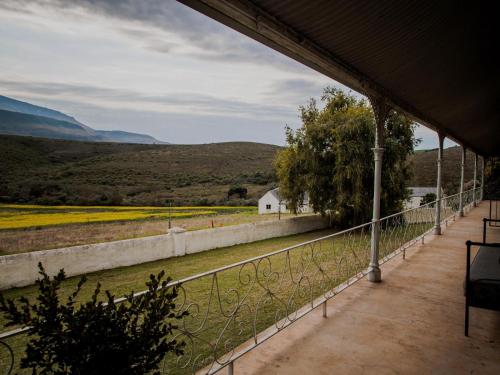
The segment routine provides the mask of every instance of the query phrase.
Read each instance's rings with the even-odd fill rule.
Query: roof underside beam
[[[396,110],[404,112],[415,121],[435,130],[443,133],[449,138],[463,145],[477,153],[482,153],[464,137],[455,130],[445,125],[423,113],[395,93],[388,90],[363,73],[357,70],[350,64],[343,60],[332,51],[323,48],[296,30],[285,24],[251,2],[246,0],[178,0],[182,3],[270,47],[351,88],[367,96],[381,96]]]

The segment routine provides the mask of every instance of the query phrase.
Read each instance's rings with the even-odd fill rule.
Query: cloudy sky
[[[300,125],[297,108],[311,97],[318,97],[325,86],[344,86],[174,1],[156,0],[105,1],[101,0],[0,0],[0,94],[62,111],[96,129],[111,130],[117,129],[150,134],[159,139],[174,143],[201,143],[240,140],[262,142],[284,145],[284,125],[296,128]],[[437,147],[436,134],[420,126],[415,134],[423,140],[420,149]]]

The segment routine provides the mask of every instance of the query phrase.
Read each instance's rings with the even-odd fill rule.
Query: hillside
[[[92,140],[96,135],[94,131],[91,131],[73,122],[35,115],[8,111],[4,110],[0,110],[0,134],[13,135],[29,136],[60,139],[79,140]]]
[[[437,149],[425,150],[419,151],[410,157],[413,167],[413,178],[409,185],[412,186],[435,186],[437,177]],[[443,165],[442,172],[443,184],[446,194],[453,194],[459,192],[461,156],[461,147],[451,147],[444,150],[443,157]],[[473,174],[474,156],[470,151],[466,155],[465,181],[468,182],[473,179]]]
[[[242,142],[196,145],[151,145],[79,142],[15,136],[0,136],[0,194],[2,201],[41,203],[90,204],[104,204],[115,203],[147,205],[154,204],[164,204],[167,199],[180,204],[190,205],[255,203],[262,193],[275,186],[273,168],[274,156],[279,146]],[[234,198],[229,203],[227,199],[227,192],[232,185],[244,185],[248,190],[247,200]]]
[[[277,185],[272,163],[278,146],[246,142],[237,142],[197,145],[156,145],[80,142],[16,136],[0,136],[0,197],[1,201],[61,204],[102,204],[119,203],[137,205],[164,204],[167,199],[184,205],[227,204],[243,204],[254,203],[267,190]],[[437,150],[417,151],[411,158],[415,176],[408,186],[435,186]],[[457,147],[445,149],[443,175],[445,191],[449,194],[457,192],[459,184],[461,150]],[[230,202],[226,198],[230,186],[241,185],[248,189],[247,199],[232,198]],[[472,179],[473,154],[468,154],[466,174],[466,182]]]
[[[28,103],[4,96],[0,95],[0,109],[8,111],[22,113],[36,116],[40,116],[73,123],[84,126],[83,124],[79,123],[76,119],[61,112]]]
[[[110,142],[152,144],[161,144],[165,143],[158,140],[148,135],[128,132],[117,130],[109,131],[92,129],[92,128],[61,112],[17,100],[0,95],[0,134],[28,136],[81,141]]]

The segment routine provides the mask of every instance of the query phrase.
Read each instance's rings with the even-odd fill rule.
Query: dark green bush
[[[424,195],[421,201],[421,204],[419,205],[424,205],[435,201],[437,198],[436,194],[434,193],[428,193]],[[434,207],[434,204],[430,206],[433,207]]]
[[[227,196],[229,199],[234,196],[236,195],[237,196],[241,199],[246,199],[247,197],[247,192],[248,192],[247,188],[246,188],[242,186],[231,186],[228,191]]]
[[[100,291],[100,284],[98,284],[90,300],[81,304],[75,302],[87,278],[82,277],[75,291],[63,302],[58,295],[61,283],[66,279],[63,269],[52,279],[48,275],[39,263],[41,277],[37,282],[39,293],[34,304],[23,297],[18,300],[6,300],[0,293],[0,310],[6,317],[8,326],[19,325],[32,327],[28,334],[30,339],[27,345],[25,355],[21,360],[21,368],[31,369],[33,374],[107,374],[136,375],[148,373],[159,374],[158,368],[166,353],[182,354],[184,343],[176,341],[172,336],[176,321],[188,314],[175,312],[175,300],[178,294],[177,287],[166,287],[171,278],[162,281],[164,274],[163,270],[158,276],[151,275],[146,285],[148,289],[144,294],[134,297],[132,293],[125,296],[125,302],[118,304],[114,302],[115,298],[109,291],[105,292],[107,303],[99,301]]]

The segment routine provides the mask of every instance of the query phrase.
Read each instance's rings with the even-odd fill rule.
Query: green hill
[[[167,199],[180,204],[195,205],[218,204],[243,204],[254,203],[266,191],[276,185],[272,164],[278,146],[246,142],[237,142],[197,145],[156,145],[80,142],[16,136],[0,136],[0,196],[3,201],[57,204],[105,204],[116,203],[144,205],[164,204]],[[230,203],[227,199],[227,191],[233,185],[242,185],[248,189],[247,199],[232,198]]]
[[[410,157],[413,167],[413,178],[409,185],[412,186],[436,186],[437,172],[437,149],[431,150],[420,150]],[[461,156],[461,147],[451,147],[444,150],[443,157],[443,165],[442,172],[443,184],[446,194],[453,194],[459,192]],[[465,175],[465,181],[470,183],[473,178],[473,174],[474,156],[471,152],[467,152]]]
[[[164,204],[167,199],[179,204],[189,205],[224,204],[254,204],[263,193],[277,185],[272,163],[278,146],[246,142],[236,142],[196,145],[156,145],[82,142],[15,136],[0,136],[0,200],[6,202],[23,202],[47,204],[117,204],[150,205]],[[411,158],[415,177],[409,182],[409,186],[435,186],[437,150],[417,151]],[[445,149],[443,174],[444,186],[448,194],[457,192],[460,176],[460,148]],[[227,198],[228,189],[236,185],[249,189],[247,199]],[[467,162],[466,181],[471,180],[473,157],[469,153]]]

